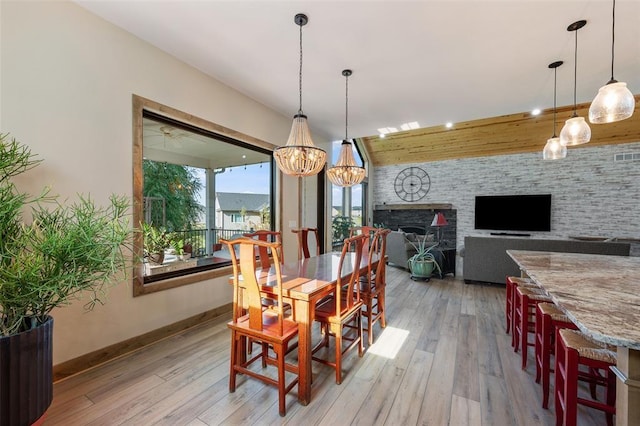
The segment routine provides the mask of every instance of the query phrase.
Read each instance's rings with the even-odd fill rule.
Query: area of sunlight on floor
[[[375,342],[367,351],[376,355],[391,359],[394,359],[407,338],[410,331],[388,326],[382,330],[382,332]]]

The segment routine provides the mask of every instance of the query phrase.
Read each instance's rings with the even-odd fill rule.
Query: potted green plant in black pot
[[[30,425],[42,416],[50,405],[53,395],[52,364],[52,343],[53,319],[50,314],[54,308],[66,305],[79,298],[89,297],[85,309],[92,309],[97,303],[101,303],[107,287],[125,278],[126,271],[131,263],[131,239],[133,231],[129,224],[129,202],[126,197],[113,195],[106,207],[97,206],[91,198],[79,195],[76,202],[61,203],[45,189],[41,195],[33,197],[18,190],[12,179],[36,166],[39,162],[27,147],[4,134],[0,134],[0,425]]]

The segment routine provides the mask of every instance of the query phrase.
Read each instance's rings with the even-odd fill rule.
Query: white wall
[[[110,193],[132,194],[132,94],[136,94],[277,145],[283,144],[290,131],[291,117],[278,114],[73,4],[66,2],[2,2],[0,6],[1,41],[0,50],[0,131],[7,132],[31,148],[45,162],[19,181],[21,188],[35,194],[48,184],[64,199],[74,197],[76,193],[88,193],[100,203],[106,202]],[[106,304],[89,313],[83,311],[84,300],[54,311],[55,325],[54,364],[59,363],[231,302],[231,290],[226,279],[222,278],[133,298],[131,282],[123,282],[111,290]],[[285,176],[283,183],[285,198],[282,220],[285,225],[298,214],[297,180]],[[288,258],[297,257],[296,237],[285,228],[284,243]],[[313,197],[307,197],[304,208],[316,212]],[[319,145],[330,143],[314,136]]]

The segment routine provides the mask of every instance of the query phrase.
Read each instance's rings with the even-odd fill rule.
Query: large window
[[[214,124],[144,99],[134,95],[134,220],[141,231],[133,243],[142,262],[135,271],[134,294],[138,295],[223,275],[229,273],[230,255],[220,241],[259,229],[273,229],[274,193],[274,167],[272,159],[273,146]]]
[[[331,211],[332,217],[333,244],[334,248],[341,247],[344,238],[348,237],[349,229],[354,226],[367,225],[366,209],[367,177],[365,180],[360,184],[345,188],[340,186],[332,185],[331,197],[332,201],[332,207]],[[332,164],[336,163],[341,147],[342,141],[335,141],[332,145]],[[364,166],[365,164],[363,157],[357,148],[353,143],[353,152],[356,163],[360,166]]]

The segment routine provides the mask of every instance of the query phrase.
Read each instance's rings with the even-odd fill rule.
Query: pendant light
[[[566,157],[567,152],[567,148],[560,143],[560,138],[556,136],[556,99],[557,77],[557,68],[563,64],[563,61],[557,61],[550,64],[548,67],[554,70],[554,103],[553,126],[553,135],[547,142],[543,150],[543,160],[549,160],[562,159]]]
[[[363,181],[366,172],[364,167],[359,167],[356,163],[353,154],[352,144],[348,138],[348,77],[352,75],[352,71],[347,69],[342,71],[342,75],[345,76],[345,100],[345,138],[342,142],[340,154],[336,165],[328,169],[327,174],[330,181],[335,185],[343,187],[349,187],[360,183]]]
[[[635,100],[633,95],[624,82],[619,82],[614,79],[614,53],[615,31],[615,0],[613,0],[612,35],[611,58],[611,79],[606,85],[601,87],[590,106],[589,113],[589,119],[591,123],[598,124],[615,122],[623,120],[632,116],[635,106]]]
[[[285,146],[279,147],[274,150],[274,156],[279,169],[284,173],[291,176],[302,177],[310,176],[318,174],[323,168],[326,162],[326,151],[316,147],[312,141],[307,121],[307,116],[303,114],[302,105],[302,27],[307,24],[308,20],[307,16],[303,14],[297,14],[293,20],[300,28],[300,56],[299,79],[299,109],[294,118],[290,134]]]
[[[580,20],[573,23],[567,27],[567,31],[575,31],[574,68],[574,105],[572,117],[567,120],[560,133],[560,143],[565,146],[572,146],[584,144],[589,142],[591,137],[591,130],[584,118],[577,115],[577,103],[576,99],[577,83],[577,36],[578,30],[586,25],[587,20]]]

